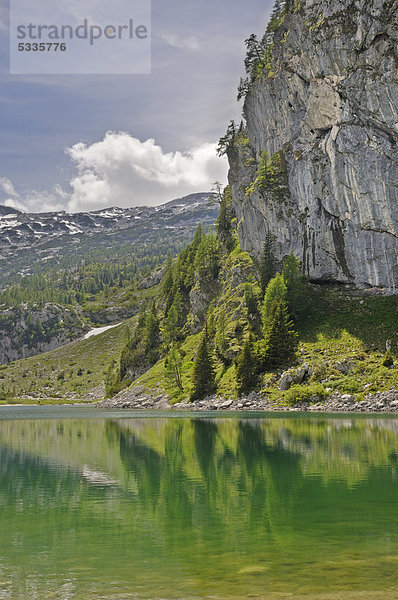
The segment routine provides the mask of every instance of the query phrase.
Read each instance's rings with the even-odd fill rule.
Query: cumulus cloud
[[[227,170],[226,160],[216,156],[216,144],[203,144],[186,152],[165,152],[152,138],[142,142],[128,134],[108,132],[103,140],[89,145],[79,143],[66,150],[78,169],[78,174],[70,183],[73,190],[68,207],[70,211],[92,210],[111,205],[126,206],[149,205],[157,205],[174,198],[196,192],[209,190],[215,180],[225,181]]]
[[[17,196],[13,198],[9,198],[2,202],[5,206],[25,212],[34,213],[41,212],[49,212],[65,210],[70,199],[70,195],[65,192],[59,185],[55,185],[52,191],[39,192],[34,190],[29,192],[23,196]]]
[[[15,197],[19,197],[12,183],[8,178],[4,177],[0,177],[0,189],[2,189],[5,194]]]
[[[90,145],[79,143],[65,150],[78,170],[76,175],[70,182],[72,193],[66,192],[59,184],[49,191],[33,191],[23,194],[18,194],[10,180],[5,177],[0,177],[0,189],[8,196],[1,204],[27,212],[47,212],[65,210],[69,212],[89,211],[116,205],[123,207],[146,205],[158,205],[173,199],[197,192],[209,191],[215,181],[225,182],[228,168],[226,159],[217,157],[215,143],[205,143],[186,152],[165,152],[152,138],[143,142],[126,133],[107,132],[103,140]]]

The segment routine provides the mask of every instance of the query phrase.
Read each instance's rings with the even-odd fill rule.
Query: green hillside
[[[299,261],[292,253],[279,264],[274,257],[272,235],[266,241],[261,259],[258,263],[248,253],[241,250],[237,237],[237,223],[226,188],[215,230],[206,234],[199,226],[192,242],[185,247],[175,260],[168,261],[160,284],[138,294],[136,309],[141,308],[139,314],[97,337],[73,343],[51,352],[0,367],[0,377],[3,402],[22,398],[26,401],[61,399],[67,402],[86,397],[96,399],[103,393],[110,397],[138,382],[149,390],[163,388],[172,403],[199,399],[212,391],[230,399],[258,390],[281,404],[293,404],[299,401],[320,401],[335,391],[354,395],[359,401],[368,393],[398,388],[398,296],[383,295],[375,290],[362,291],[339,285],[317,285],[308,283],[302,275]],[[289,380],[282,390],[281,373]],[[108,290],[110,303],[118,297]],[[106,310],[107,298],[104,294],[103,305]]]
[[[84,340],[78,340],[46,353],[0,366],[0,403],[5,403],[19,401],[25,397],[24,402],[29,403],[35,403],[38,399],[43,403],[60,400],[67,402],[82,398],[91,390],[103,385],[106,372],[110,361],[118,359],[122,348],[126,342],[128,333],[134,326],[136,318],[132,318],[113,328],[97,336]]]

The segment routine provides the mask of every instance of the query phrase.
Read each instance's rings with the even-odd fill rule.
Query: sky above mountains
[[[155,205],[192,192],[207,191],[215,180],[226,181],[227,161],[216,157],[215,148],[231,119],[240,120],[241,107],[236,101],[236,90],[239,79],[243,74],[244,40],[253,32],[263,34],[272,6],[271,0],[200,0],[152,0],[152,75],[9,75],[9,52],[8,9],[5,0],[0,1],[0,203],[33,212],[64,209],[71,211],[93,210],[107,206]]]

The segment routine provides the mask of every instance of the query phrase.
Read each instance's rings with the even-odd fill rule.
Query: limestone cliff
[[[327,280],[351,283],[357,286],[379,286],[394,290],[398,285],[398,81],[398,0],[303,0],[294,8],[288,9],[275,30],[269,52],[269,64],[251,84],[243,106],[248,129],[237,135],[228,148],[230,167],[229,179],[239,223],[241,248],[259,256],[267,230],[275,233],[279,258],[291,250],[302,260],[306,274],[313,280]],[[267,157],[272,168],[272,157],[277,156],[279,185],[253,184],[261,166],[261,156]]]
[[[0,365],[53,350],[79,337],[89,328],[84,324],[80,314],[76,311],[53,303],[48,303],[41,307],[25,305],[18,307],[0,310]]]

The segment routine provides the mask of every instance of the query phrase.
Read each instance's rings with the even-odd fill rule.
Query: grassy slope
[[[382,366],[382,362],[387,340],[391,342],[398,363],[398,296],[383,297],[331,287],[317,288],[314,285],[311,306],[300,317],[298,328],[301,342],[298,363],[309,363],[315,370],[314,375],[302,386],[295,388],[297,394],[319,389],[337,390],[343,393],[354,394],[359,401],[366,393],[387,390],[398,386],[398,368],[390,369]],[[171,396],[173,403],[186,398],[189,394],[194,354],[198,343],[198,336],[190,336],[182,347],[185,354],[182,367],[182,380],[184,387],[184,393],[179,392],[175,385],[165,377],[164,360],[160,361],[137,381],[150,388],[161,387]],[[218,362],[217,367],[218,390],[223,396],[236,398],[234,365],[227,369]],[[286,401],[291,397],[278,391],[275,373],[271,373],[264,376],[261,387],[273,400]],[[350,373],[343,375],[334,366],[345,359],[352,362]]]
[[[133,317],[119,326],[87,340],[79,340],[68,344],[50,352],[14,362],[0,367],[0,391],[3,386],[11,391],[11,396],[17,399],[27,395],[33,398],[40,398],[47,403],[48,399],[61,398],[65,400],[73,400],[84,396],[92,389],[103,384],[104,380],[104,375],[111,361],[118,358],[122,347],[126,342],[126,330],[134,325],[137,317]]]
[[[307,390],[316,385],[346,393],[353,393],[359,401],[365,393],[398,387],[398,369],[388,369],[381,365],[387,339],[390,340],[397,356],[398,330],[398,297],[383,297],[346,291],[340,288],[314,288],[311,305],[300,318],[299,327],[300,341],[299,362],[308,363],[316,369],[311,379],[299,388]],[[117,358],[126,340],[126,326],[133,327],[136,316],[120,326],[88,340],[79,340],[48,353],[0,366],[0,391],[2,385],[13,391],[13,396],[17,399],[27,395],[47,403],[56,397],[66,401],[83,397],[92,389],[103,384],[105,373],[111,361]],[[136,381],[151,389],[160,387],[168,393],[173,403],[187,398],[189,394],[194,358],[200,335],[194,335],[187,338],[182,347],[183,359],[182,370],[183,394],[165,375],[163,359]],[[236,398],[235,381],[235,366],[226,368],[219,362],[217,368],[218,391],[224,396]],[[277,388],[275,372],[264,376],[261,386],[272,398],[284,401],[284,395]],[[353,367],[350,373],[342,375],[334,365],[344,359],[353,360]]]

